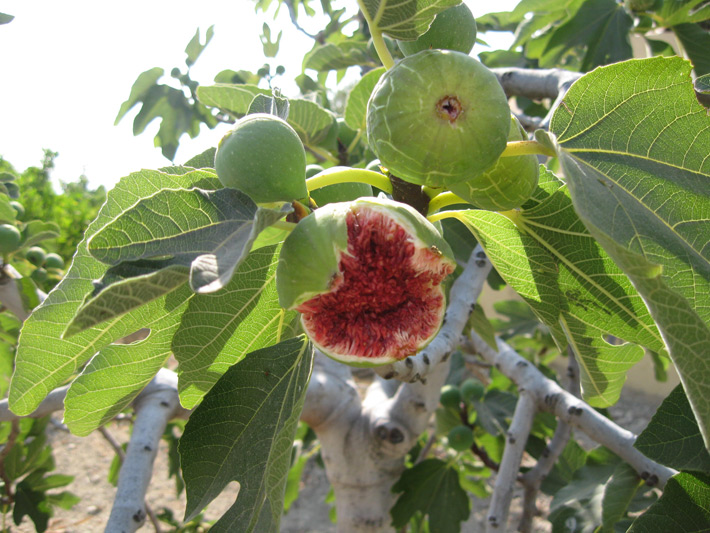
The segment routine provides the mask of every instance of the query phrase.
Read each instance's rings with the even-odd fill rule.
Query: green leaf
[[[197,89],[197,95],[200,102],[209,107],[216,107],[237,117],[243,116],[247,114],[250,105],[255,96],[259,94],[271,95],[271,91],[266,89],[261,89],[255,85],[241,84],[237,85],[218,84],[211,86],[199,86]]]
[[[57,224],[53,222],[43,222],[38,220],[34,220],[27,223],[22,230],[22,236],[21,247],[31,247],[38,243],[48,239],[53,239],[60,236],[60,230]]]
[[[602,533],[615,533],[614,525],[627,515],[627,510],[637,491],[644,483],[633,468],[626,463],[620,463],[616,468],[609,481],[605,486],[602,504]]]
[[[587,228],[630,279],[644,300],[665,341],[683,383],[705,439],[706,447],[710,447],[710,375],[705,361],[710,339],[710,227],[707,222],[710,215],[710,118],[696,99],[690,78],[690,65],[680,58],[658,58],[634,60],[598,69],[576,81],[551,120],[551,131],[558,137],[560,158],[575,208]]]
[[[204,45],[200,43],[200,31],[198,29],[193,37],[186,47],[185,52],[187,56],[186,61],[187,66],[189,67],[193,65],[209,43],[214,35],[214,24],[207,29]]]
[[[372,58],[368,50],[367,42],[353,41],[348,40],[337,44],[329,43],[315,48],[306,54],[304,58],[304,69],[311,69],[321,72],[327,72],[333,70],[339,70],[347,68],[351,66],[364,66],[375,67],[379,66],[379,62]]]
[[[686,473],[682,472],[672,477],[667,483],[660,499],[655,503],[642,515],[634,521],[628,533],[692,533],[708,532],[710,521],[710,476],[698,473]]]
[[[172,342],[172,350],[178,362],[179,389],[182,406],[193,408],[228,369],[240,361],[250,352],[279,342],[295,335],[294,322],[298,314],[294,311],[286,311],[279,306],[275,283],[275,273],[281,246],[269,246],[252,252],[236,272],[230,283],[218,292],[193,297]]]
[[[123,178],[110,193],[96,220],[89,225],[75,255],[71,266],[63,279],[25,322],[20,336],[15,371],[11,385],[9,399],[11,409],[21,416],[33,411],[51,390],[62,384],[79,370],[102,347],[143,327],[149,328],[166,314],[167,299],[161,298],[100,328],[91,328],[64,341],[61,337],[66,326],[72,319],[83,302],[85,295],[93,290],[93,280],[100,279],[108,268],[88,253],[87,240],[141,198],[149,196],[164,188],[196,187],[205,188],[222,187],[213,172],[193,171],[180,175],[156,171],[142,171]],[[143,342],[150,345],[150,338]]]
[[[663,402],[654,415],[648,425],[635,441],[634,446],[645,455],[651,459],[662,464],[678,470],[692,470],[710,474],[710,454],[704,445],[703,439],[689,403],[681,385],[678,385]]]
[[[477,424],[480,424],[486,432],[493,436],[505,434],[509,425],[508,421],[512,416],[518,399],[513,395],[504,391],[494,389],[486,392],[485,396],[475,405],[475,410],[477,414]]]
[[[10,199],[7,195],[0,194],[0,222],[5,223],[14,223],[17,217],[17,213],[14,209],[10,203]]]
[[[189,280],[189,269],[186,265],[173,264],[169,261],[137,261],[119,265],[109,270],[105,276],[96,285],[95,292],[87,296],[84,302],[64,332],[63,338],[67,338],[84,330],[111,319],[115,319],[135,309],[167,294],[177,289]]]
[[[284,488],[290,462],[291,448],[304,400],[312,364],[313,348],[305,337],[301,336],[252,353],[225,373],[191,415],[179,444],[179,449],[187,493],[186,520],[193,518],[232,481],[239,481],[240,489],[236,502],[210,530],[216,533],[221,531],[270,533],[277,532],[283,508]]]
[[[707,95],[710,94],[710,74],[706,74],[695,79],[694,86],[696,92]]]
[[[210,292],[220,289],[230,280],[234,270],[247,255],[256,236],[264,229],[286,215],[291,208],[287,206],[282,210],[260,208],[246,195],[234,189],[224,188],[215,191],[196,189],[162,190],[150,197],[142,199],[93,236],[89,242],[89,251],[96,258],[103,262],[113,265],[126,261],[170,256],[177,262],[185,265],[190,264],[190,285],[197,292]],[[145,220],[150,220],[150,227],[146,225]]]
[[[469,320],[469,325],[476,333],[478,335],[493,349],[497,351],[497,345],[495,337],[495,330],[493,326],[486,316],[482,306],[477,305],[471,314]]]
[[[138,103],[143,101],[147,96],[149,91],[164,74],[164,69],[155,67],[140,74],[133,85],[128,99],[122,104],[115,121],[116,126],[124,116]]]
[[[586,47],[586,52],[583,59],[581,69],[586,72],[597,66],[616,62],[631,58],[633,56],[628,34],[633,25],[633,20],[625,10],[623,4],[618,3],[614,0],[586,0],[571,19],[552,32],[546,46],[543,57],[543,61],[550,57],[559,58],[562,53],[576,46],[582,45]]]
[[[419,36],[427,31],[436,15],[445,9],[459,4],[461,0],[406,0],[402,1],[388,0],[362,0],[360,5],[364,12],[372,33],[379,31],[395,39],[404,40],[414,40]]]
[[[690,23],[674,26],[672,29],[687,55],[693,64],[695,72],[698,76],[710,73],[710,55],[708,51],[710,48],[710,32],[699,25]],[[708,9],[708,17],[710,17],[710,9]]]
[[[184,166],[187,167],[198,169],[206,168],[210,169],[214,169],[214,163],[216,148],[212,147],[200,154],[192,158],[185,163]]]
[[[278,54],[280,41],[282,36],[283,31],[279,31],[278,35],[275,41],[271,41],[271,32],[270,27],[265,22],[263,25],[262,34],[260,37],[262,43],[264,56],[266,57],[273,58]]]
[[[271,96],[268,95],[258,94],[253,99],[249,107],[248,114],[263,113],[274,115],[284,120],[288,118],[290,106],[288,99],[275,94]]]
[[[0,13],[0,25],[6,24],[10,22],[14,19],[14,16],[4,13]]]
[[[324,140],[334,122],[332,113],[314,102],[301,99],[289,99],[290,106],[288,118],[288,122],[298,134],[305,146],[315,146]]]
[[[470,516],[470,502],[467,494],[460,486],[458,471],[439,459],[426,459],[403,472],[400,478],[392,488],[393,493],[401,493],[391,510],[393,528],[404,528],[417,511],[429,516],[429,527],[431,531],[438,531],[455,533],[460,531],[461,523]]]
[[[673,26],[685,23],[701,22],[710,18],[710,5],[704,3],[704,0],[681,0],[667,1],[662,2],[661,8],[656,13],[661,20],[661,24],[667,27]]]
[[[367,103],[376,84],[384,73],[386,69],[382,67],[370,71],[361,78],[349,93],[345,109],[344,118],[347,125],[354,130],[360,130],[365,131],[366,125]]]

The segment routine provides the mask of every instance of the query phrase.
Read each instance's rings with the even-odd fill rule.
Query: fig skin
[[[398,41],[399,48],[406,57],[423,50],[436,49],[443,49],[461,52],[467,55],[471,52],[476,41],[477,28],[474,17],[467,5],[462,3],[438,13],[427,31],[414,41]]]
[[[310,196],[315,201],[317,206],[321,207],[328,204],[340,202],[352,201],[362,197],[369,197],[373,196],[373,192],[372,188],[369,184],[361,183],[352,182],[348,183],[341,183],[330,185],[311,191]]]
[[[391,173],[411,183],[433,187],[444,187],[467,179],[486,170],[495,163],[506,146],[510,125],[510,111],[506,97],[494,74],[477,60],[462,53],[445,50],[424,50],[402,60],[384,74],[375,87],[368,103],[367,120],[368,141],[376,155]]]
[[[539,175],[539,162],[535,155],[517,156],[499,158],[498,162],[490,169],[464,182],[451,185],[449,190],[478,208],[493,211],[504,211],[519,207],[531,196],[537,186]],[[518,141],[527,139],[527,134],[517,119],[511,115],[511,126],[508,141]]]
[[[224,186],[237,189],[247,194],[256,203],[288,202],[305,198],[309,195],[305,186],[306,156],[302,142],[293,128],[283,120],[273,115],[257,113],[246,116],[238,121],[234,129],[220,141],[215,157],[215,168],[219,179]]]
[[[318,209],[298,223],[284,243],[277,268],[276,284],[281,307],[300,311],[302,325],[316,347],[335,360],[354,366],[369,367],[388,364],[412,355],[431,341],[440,328],[445,308],[445,298],[440,281],[456,268],[451,249],[433,225],[408,205],[382,198],[363,198],[350,202],[334,203]],[[387,228],[393,232],[390,238],[375,231],[375,240],[359,241],[361,237],[378,228]],[[377,293],[362,291],[362,282],[369,287],[381,287]],[[388,248],[390,242],[400,244],[402,248]],[[352,228],[362,228],[362,234],[356,233],[350,233]],[[378,221],[387,220],[393,223],[380,226]],[[353,227],[352,215],[357,217]],[[408,248],[414,255],[405,253]]]
[[[0,253],[4,254],[15,251],[19,246],[22,239],[21,233],[16,226],[9,224],[2,224],[0,227]]]

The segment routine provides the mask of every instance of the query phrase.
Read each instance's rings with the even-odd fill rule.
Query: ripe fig
[[[506,97],[494,74],[477,60],[459,52],[440,50],[425,50],[402,60],[382,76],[375,87],[368,103],[367,120],[368,141],[382,164],[398,177],[415,184],[439,187],[462,181],[486,170],[494,164],[506,146],[510,125],[510,112]]]
[[[9,224],[2,224],[0,227],[0,253],[4,254],[12,252],[18,248],[22,238],[20,232],[16,226]]]
[[[336,360],[355,366],[376,366],[394,362],[414,354],[431,341],[441,327],[445,309],[445,297],[441,283],[455,268],[452,250],[433,225],[408,205],[385,199],[368,198],[347,202],[330,204],[317,210],[299,222],[284,243],[277,268],[276,282],[280,305],[301,312],[301,322],[306,333],[320,350]]]
[[[46,255],[46,253],[44,249],[38,246],[34,246],[29,248],[25,254],[25,258],[31,263],[36,266],[41,266],[44,262]]]
[[[448,442],[450,447],[459,452],[464,451],[470,448],[474,441],[474,436],[471,428],[463,425],[459,425],[451,429],[448,435]]]
[[[482,209],[497,211],[504,211],[521,206],[530,196],[536,188],[539,176],[539,163],[535,155],[517,156],[500,158],[494,166],[466,181],[450,185],[449,190],[474,205]],[[517,141],[527,139],[527,134],[517,119],[512,115],[508,141]]]
[[[50,269],[63,269],[65,265],[63,258],[59,255],[55,253],[50,253],[46,255],[43,266]]]
[[[471,51],[476,41],[477,28],[474,17],[467,5],[462,3],[438,13],[427,31],[413,41],[398,41],[399,48],[406,57],[423,50],[434,49],[442,49],[458,51],[468,55]]]
[[[238,189],[250,196],[255,203],[267,203],[302,199],[308,196],[305,181],[306,156],[304,147],[295,130],[283,120],[273,115],[265,114],[250,114],[239,120],[233,130],[220,141],[215,157],[215,168],[219,179],[224,186]]]

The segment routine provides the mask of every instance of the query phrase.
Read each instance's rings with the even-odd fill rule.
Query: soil
[[[57,509],[48,529],[49,533],[94,533],[103,531],[111,509],[115,488],[107,480],[107,473],[114,457],[114,450],[98,431],[82,438],[71,435],[57,422],[49,430],[57,467],[55,472],[75,475],[74,482],[66,488],[82,499],[72,510]],[[301,494],[282,521],[281,533],[335,533],[335,526],[329,519],[330,507],[325,501],[329,486],[323,470],[311,460],[303,474]],[[168,478],[167,447],[163,441],[156,462],[153,479],[147,497],[150,506],[158,513],[163,507],[171,510],[177,520],[182,518],[185,506],[184,494],[176,496],[174,479]],[[621,425],[636,433],[642,431],[663,399],[629,389],[624,391],[620,402],[610,409],[611,416]],[[485,523],[488,500],[472,499],[472,515],[462,527],[462,533],[482,531]],[[231,506],[236,497],[236,487],[229,486],[205,511],[206,519],[216,519]],[[128,442],[130,426],[125,422],[115,422],[106,427],[118,442]],[[515,496],[511,516],[511,524],[515,524],[519,516],[521,499],[518,491]],[[21,526],[12,526],[11,531],[30,533],[36,530],[26,516]],[[550,532],[550,524],[540,517],[535,523],[535,531]],[[543,514],[549,505],[549,499],[543,498],[539,503]],[[155,531],[149,520],[140,531]],[[163,523],[162,531],[166,532],[172,529]],[[8,524],[13,520],[7,517]]]

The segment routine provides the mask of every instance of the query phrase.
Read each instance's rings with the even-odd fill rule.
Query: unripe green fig
[[[63,269],[65,265],[64,261],[62,257],[55,253],[50,253],[46,255],[43,266],[46,268],[57,269]]]
[[[504,211],[521,206],[531,195],[536,188],[539,176],[539,163],[535,154],[509,157],[501,157],[493,167],[463,182],[450,185],[449,190],[479,208],[494,211]],[[508,141],[518,141],[527,139],[526,133],[519,121],[512,115]]]
[[[483,397],[485,391],[485,387],[480,381],[470,378],[464,381],[460,386],[461,397],[464,402],[469,403],[478,400]]]
[[[459,390],[457,386],[451,385],[446,385],[441,389],[440,396],[440,402],[443,407],[454,409],[458,410],[461,402],[461,395]]]
[[[305,173],[306,178],[309,178],[325,170],[323,166],[316,164],[310,164],[306,166]]]
[[[34,270],[30,275],[31,279],[40,284],[45,282],[47,280],[48,274],[44,268],[40,267]]]
[[[315,201],[317,206],[321,207],[327,204],[338,202],[343,202],[355,200],[359,198],[373,196],[373,192],[372,187],[368,184],[351,182],[345,183],[333,184],[311,191],[311,198]]]
[[[41,266],[44,262],[46,255],[46,253],[44,249],[38,246],[34,246],[29,248],[25,254],[25,258],[31,263],[36,266]]]
[[[510,125],[510,112],[506,97],[494,74],[477,60],[459,52],[439,50],[425,50],[403,59],[382,76],[375,87],[368,103],[367,118],[368,141],[376,155],[391,173],[407,182],[434,187],[442,187],[465,180],[486,170],[495,163],[506,146]]]
[[[25,209],[24,207],[20,202],[16,201],[11,201],[10,204],[12,206],[16,213],[16,218],[19,220],[23,220],[25,213]]]
[[[398,41],[399,48],[406,57],[423,50],[434,49],[442,49],[458,51],[468,55],[472,50],[476,40],[477,29],[474,17],[467,5],[462,3],[457,6],[452,7],[438,13],[427,31],[413,41]]]
[[[456,268],[452,250],[434,226],[410,206],[392,200],[377,198],[362,198],[351,202],[332,203],[318,209],[300,221],[286,239],[280,254],[276,275],[276,285],[281,307],[300,311],[302,327],[316,347],[334,359],[355,366],[376,366],[391,363],[413,355],[431,341],[441,326],[445,309],[445,297],[441,282]]]
[[[16,226],[9,224],[2,224],[0,227],[0,253],[4,254],[15,251],[19,246],[22,239],[20,232]]]
[[[451,429],[448,435],[448,442],[450,447],[459,452],[470,449],[474,441],[474,437],[472,429],[462,424]]]
[[[662,0],[625,0],[625,5],[629,11],[636,13],[637,12],[654,11],[659,9],[662,5]]]
[[[304,198],[308,195],[305,183],[306,156],[302,142],[293,128],[283,120],[273,115],[265,114],[250,114],[239,120],[234,129],[220,141],[215,157],[215,166],[218,177],[224,186],[237,189],[247,194],[256,203],[288,202]]]

